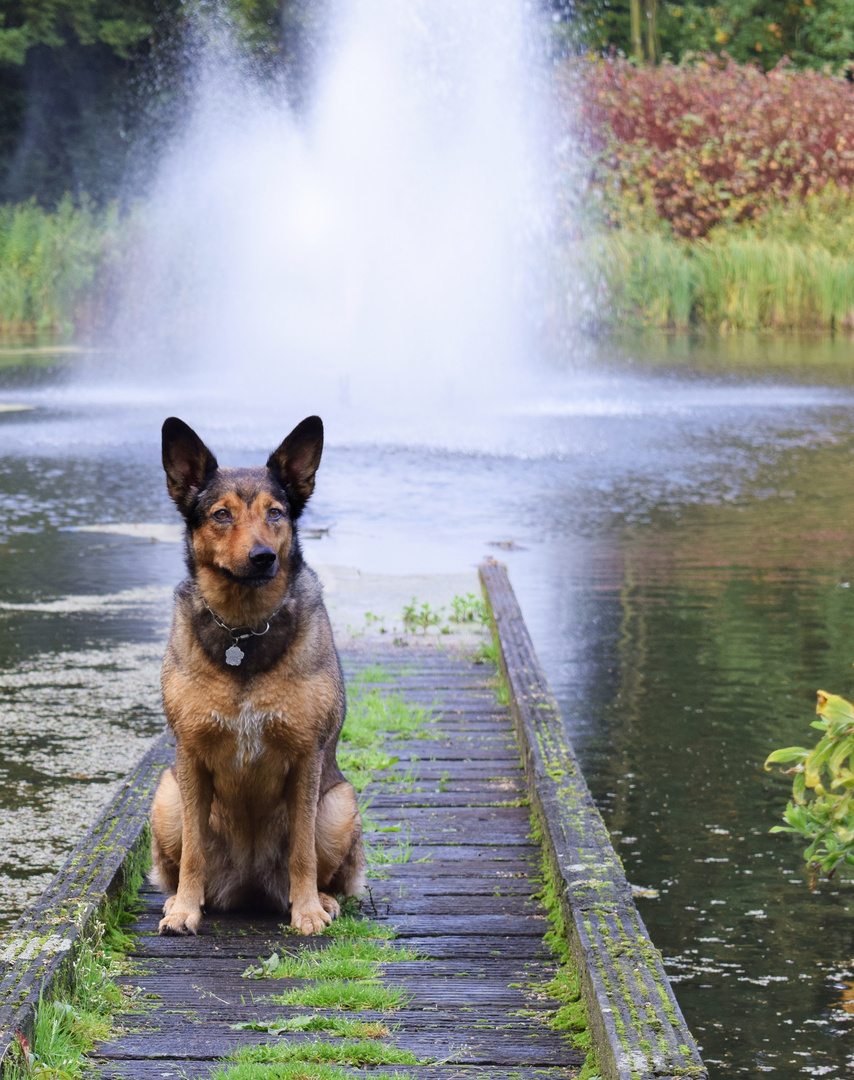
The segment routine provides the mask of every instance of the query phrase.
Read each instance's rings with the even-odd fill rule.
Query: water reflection
[[[817,687],[851,694],[854,656],[854,541],[850,527],[854,505],[854,438],[846,423],[821,445],[799,448],[804,430],[792,427],[785,447],[763,461],[732,502],[652,509],[646,522],[614,531],[612,558],[600,568],[595,615],[611,607],[609,682],[596,693],[563,695],[590,782],[633,883],[660,889],[660,899],[638,901],[653,939],[663,951],[683,1009],[709,1063],[728,1073],[845,1076],[851,1065],[851,1048],[838,1037],[847,1033],[852,1016],[839,1006],[840,987],[827,970],[854,947],[854,883],[837,881],[811,894],[796,842],[768,833],[786,802],[788,782],[761,769],[769,748],[808,742]],[[575,636],[590,634],[591,612]]]

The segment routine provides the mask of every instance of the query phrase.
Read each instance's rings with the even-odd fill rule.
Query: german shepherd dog
[[[364,887],[362,832],[355,791],[337,766],[336,748],[346,709],[343,679],[317,577],[304,562],[295,525],[313,489],[323,446],[323,423],[316,415],[300,422],[261,468],[222,468],[196,433],[180,419],[168,418],[163,425],[163,459],[168,491],[185,519],[188,576],[177,589],[173,624],[162,671],[164,709],[176,741],[176,764],[161,777],[152,808],[152,883],[167,894],[160,934],[196,934],[204,906],[221,910],[257,904],[290,913],[291,925],[304,935],[320,931],[340,912],[334,894],[354,895]]]

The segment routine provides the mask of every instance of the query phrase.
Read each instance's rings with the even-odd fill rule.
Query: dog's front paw
[[[331,923],[335,913],[328,911],[323,904],[322,900],[318,903],[299,907],[293,906],[291,916],[291,926],[303,935],[307,935],[319,932]],[[330,897],[320,894],[321,898],[332,901],[337,909],[337,903]]]
[[[330,915],[333,920],[339,917],[341,912],[340,906],[337,900],[332,896],[323,892],[319,892],[318,895],[321,905],[326,912]]]
[[[196,935],[202,916],[201,909],[187,910],[176,906],[176,896],[168,898],[164,906],[165,917],[159,922],[158,931],[160,935],[179,936]]]

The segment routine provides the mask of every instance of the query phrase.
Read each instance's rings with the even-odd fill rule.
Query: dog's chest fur
[[[216,711],[212,712],[212,718],[217,725],[234,736],[237,745],[232,765],[237,768],[245,767],[255,761],[263,752],[265,748],[264,733],[275,723],[281,723],[283,718],[281,713],[261,710],[250,702],[244,702],[236,715],[224,715]]]

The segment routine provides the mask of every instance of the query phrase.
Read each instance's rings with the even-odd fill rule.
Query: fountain
[[[435,440],[435,423],[511,400],[533,351],[538,301],[535,265],[548,233],[547,127],[541,34],[518,0],[461,5],[453,0],[400,4],[384,0],[354,0],[333,6],[311,101],[296,115],[281,83],[258,74],[238,56],[220,22],[202,50],[191,107],[180,134],[166,150],[145,208],[141,240],[113,329],[115,338],[131,351],[130,366],[196,398],[214,393],[222,404],[276,402],[275,413],[324,412],[333,439],[412,437],[414,424],[422,437]]]

